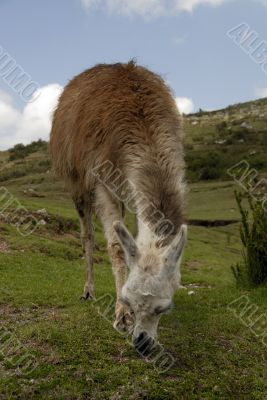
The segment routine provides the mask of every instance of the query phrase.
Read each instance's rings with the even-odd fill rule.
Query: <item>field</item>
[[[26,178],[7,183],[4,187],[12,193],[30,210],[46,209],[48,213],[61,216],[61,224],[57,224],[57,218],[36,230],[31,236],[23,237],[9,223],[1,224],[1,238],[2,250],[0,254],[1,282],[0,306],[1,314],[1,329],[12,333],[13,341],[17,340],[23,345],[23,349],[35,357],[38,366],[34,371],[26,375],[9,362],[13,350],[2,345],[0,398],[99,399],[166,399],[233,398],[264,399],[266,392],[266,346],[234,314],[227,305],[244,294],[248,295],[251,303],[257,305],[262,313],[266,311],[267,296],[265,288],[245,292],[237,289],[230,268],[231,264],[241,259],[238,223],[219,228],[190,227],[188,244],[183,265],[183,283],[186,288],[176,292],[174,309],[162,319],[159,332],[159,340],[174,359],[174,364],[167,372],[160,374],[151,363],[146,362],[137,355],[128,341],[113,329],[111,323],[98,312],[97,304],[78,302],[84,280],[84,266],[78,231],[75,227],[76,216],[67,195],[56,180],[48,189],[48,178],[41,176],[26,177],[31,180],[44,180],[34,186],[37,193],[47,193],[47,198],[29,197],[23,193]],[[237,217],[232,184],[199,183],[192,185],[189,197],[189,216],[197,219],[199,199],[201,195],[200,219]],[[97,299],[107,293],[114,297],[115,293],[112,275],[101,230],[96,221],[97,247],[95,254],[96,268],[96,293]],[[221,199],[219,209],[218,204],[217,198]]]
[[[245,290],[237,287],[230,266],[242,259],[242,248],[239,235],[239,222],[220,227],[190,226],[188,242],[182,268],[182,282],[185,287],[176,293],[173,310],[161,319],[159,331],[159,341],[174,362],[165,372],[160,371],[157,364],[141,358],[135,351],[128,340],[112,328],[112,315],[103,316],[104,306],[100,301],[105,294],[115,298],[114,282],[109,261],[105,249],[105,242],[99,222],[95,221],[96,236],[95,265],[96,297],[99,301],[83,303],[79,301],[84,282],[84,260],[79,238],[79,228],[77,216],[64,186],[48,170],[47,152],[40,150],[18,160],[10,160],[10,153],[0,153],[0,208],[3,203],[2,192],[12,194],[28,211],[44,222],[30,236],[21,236],[15,226],[11,215],[5,212],[0,220],[0,399],[133,399],[267,399],[266,340],[262,334],[267,326],[257,324],[257,319],[267,313],[267,286],[256,289]],[[233,191],[239,187],[230,180],[211,179],[198,181],[193,179],[189,185],[188,202],[188,219],[193,220],[238,220],[239,216]],[[238,300],[243,295],[252,311],[240,317],[243,310]],[[26,354],[33,363],[32,371],[22,363]],[[193,127],[187,144],[193,143]],[[243,143],[243,152],[248,151],[249,143]],[[258,144],[259,155],[263,146]],[[191,154],[198,150],[195,146]],[[129,225],[133,219],[129,216]]]

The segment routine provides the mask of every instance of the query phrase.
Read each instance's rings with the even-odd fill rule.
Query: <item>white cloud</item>
[[[185,42],[185,38],[183,37],[174,37],[172,42],[173,42],[174,45],[180,45],[184,43]]]
[[[267,6],[267,0],[254,0],[256,1],[260,1],[259,2],[263,4],[261,5]]]
[[[40,88],[34,93],[35,100],[32,102],[27,104],[22,111],[17,110],[12,103],[12,98],[3,92],[0,92],[0,149],[6,149],[18,143],[27,144],[35,140],[42,139],[46,140],[48,139],[51,127],[51,121],[52,113],[57,103],[58,98],[61,93],[63,88],[58,84],[52,84]]]
[[[20,114],[17,110],[13,108],[12,103],[12,99],[9,95],[4,92],[0,91],[0,119],[1,131],[4,130],[8,130],[11,128],[15,128],[17,124],[20,119]]]
[[[86,9],[89,10],[96,8],[105,10],[111,14],[117,14],[129,16],[132,15],[137,15],[142,16],[147,18],[154,17],[158,17],[164,14],[166,10],[165,4],[165,0],[81,0]]]
[[[256,89],[256,96],[260,98],[264,98],[267,97],[267,87],[265,88],[260,88]]]
[[[190,12],[194,10],[193,9],[200,5],[207,5],[214,6],[218,6],[226,2],[228,0],[176,0],[175,3],[175,7],[174,9],[179,12],[180,11],[186,11]]]
[[[189,114],[193,112],[194,110],[194,105],[193,101],[189,98],[183,97],[178,97],[175,99],[178,108],[181,114]]]
[[[128,16],[134,15],[141,16],[147,19],[167,15],[176,15],[182,12],[192,12],[197,7],[202,5],[211,6],[219,6],[223,4],[234,0],[81,0],[84,7],[89,11],[93,9],[102,9],[106,11],[110,14],[116,14]],[[251,0],[260,4],[267,6],[267,0]]]
[[[83,5],[87,10],[96,9],[102,9],[112,14],[117,14],[129,16],[132,15],[138,15],[147,18],[151,18],[166,15],[175,15],[182,11],[190,12],[199,5],[203,5],[218,6],[230,0],[81,0]]]

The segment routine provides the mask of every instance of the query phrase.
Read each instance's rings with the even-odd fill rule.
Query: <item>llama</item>
[[[66,181],[81,221],[81,237],[85,252],[87,276],[83,296],[83,300],[94,299],[93,253],[94,239],[92,216],[97,215],[100,219],[104,229],[109,254],[115,279],[117,296],[114,327],[119,330],[131,332],[136,349],[144,353],[154,345],[160,316],[171,308],[173,295],[180,284],[180,265],[187,234],[184,213],[184,164],[182,122],[174,99],[170,90],[161,77],[132,61],[126,64],[98,65],[85,71],[69,82],[62,94],[54,114],[51,135],[50,148],[54,171]],[[136,216],[137,233],[134,238],[123,223],[126,209],[134,209]],[[145,337],[146,347],[142,345]]]

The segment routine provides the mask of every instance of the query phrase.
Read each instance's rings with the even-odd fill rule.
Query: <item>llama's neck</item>
[[[179,182],[178,178],[169,176],[163,177],[161,173],[157,175],[153,175],[144,180],[144,178],[137,181],[138,194],[135,199],[135,202],[137,214],[139,235],[141,241],[158,241],[159,237],[163,238],[177,234],[181,225],[184,221],[183,198],[183,181]]]
[[[155,234],[150,228],[148,224],[144,222],[141,218],[137,216],[138,232],[136,240],[137,241],[137,245],[140,250],[144,249],[155,248],[159,239],[158,235]]]

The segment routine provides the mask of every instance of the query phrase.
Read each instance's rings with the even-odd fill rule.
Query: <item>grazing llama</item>
[[[92,217],[95,213],[100,219],[104,228],[109,254],[116,283],[117,298],[114,327],[120,330],[131,330],[135,347],[143,353],[154,345],[159,320],[161,315],[171,308],[174,293],[180,284],[180,264],[188,230],[184,222],[184,166],[181,118],[170,90],[159,76],[131,61],[127,64],[98,65],[82,73],[69,82],[60,98],[54,115],[51,136],[51,154],[55,172],[66,181],[81,220],[82,240],[86,255],[87,275],[83,299],[94,299],[93,260],[94,236]],[[136,216],[137,232],[135,239],[123,224],[125,209],[134,209]],[[145,338],[146,346],[142,345]]]

